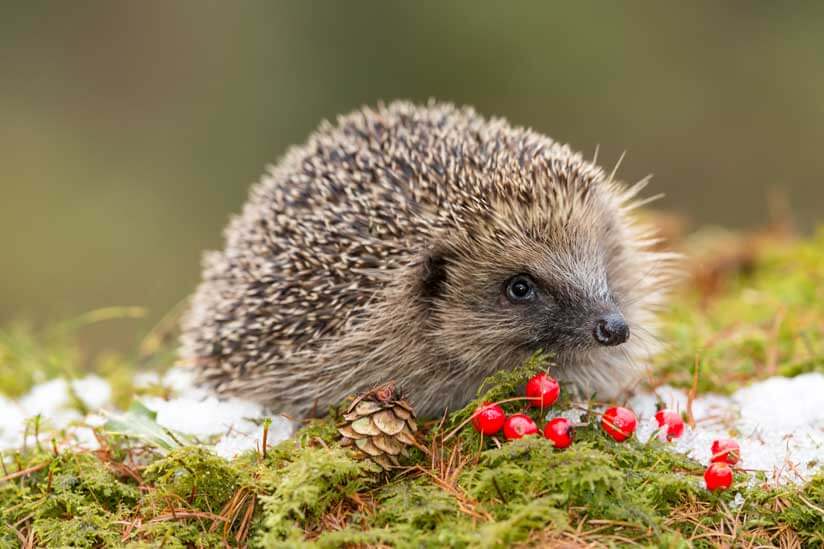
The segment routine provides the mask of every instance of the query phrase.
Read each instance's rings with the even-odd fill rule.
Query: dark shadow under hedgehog
[[[654,347],[654,311],[662,302],[669,278],[671,256],[653,251],[654,232],[632,221],[631,214],[643,182],[628,189],[566,146],[527,129],[515,128],[502,119],[485,119],[471,109],[436,103],[422,106],[399,102],[342,116],[336,125],[324,123],[305,145],[292,149],[251,191],[247,204],[227,227],[225,250],[205,255],[203,278],[183,323],[182,358],[195,366],[200,381],[220,394],[250,398],[297,417],[320,413],[356,391],[390,380],[397,382],[423,417],[460,407],[473,397],[481,381],[495,371],[514,368],[540,348],[554,353],[553,375],[573,383],[584,393],[610,398],[634,384]]]

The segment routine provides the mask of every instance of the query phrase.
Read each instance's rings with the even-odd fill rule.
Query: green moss
[[[488,439],[480,453],[458,437],[437,452],[458,457],[431,468],[431,458],[421,456],[414,469],[388,478],[367,461],[356,460],[349,451],[324,442],[319,433],[330,432],[334,421],[321,419],[303,433],[271,450],[266,458],[249,452],[229,462],[200,447],[189,446],[149,457],[150,463],[141,470],[142,486],[127,476],[118,476],[93,453],[68,453],[55,457],[49,453],[32,452],[11,460],[21,469],[43,464],[43,468],[0,486],[0,546],[19,543],[10,525],[18,524],[18,531],[33,531],[37,544],[87,547],[120,544],[127,526],[141,520],[124,541],[135,546],[206,547],[237,544],[241,521],[249,508],[243,504],[234,514],[228,510],[241,494],[247,503],[258,499],[253,514],[248,516],[248,532],[254,546],[273,547],[366,545],[477,547],[504,547],[527,540],[541,530],[558,536],[596,529],[590,540],[608,544],[632,542],[667,547],[692,545],[710,547],[727,539],[706,534],[733,520],[742,543],[775,544],[779,529],[790,527],[799,540],[810,546],[820,543],[824,517],[817,511],[824,506],[824,472],[802,488],[790,486],[777,490],[748,486],[748,474],[737,475],[734,491],[709,494],[701,484],[702,467],[656,440],[644,445],[633,440],[620,444],[605,436],[596,425],[577,429],[574,446],[558,452],[543,438],[533,437],[495,447]],[[737,491],[746,498],[739,515],[730,512]],[[227,532],[222,517],[231,522]],[[323,520],[329,512],[336,520]]]
[[[19,397],[36,384],[58,376],[70,376],[76,370],[76,366],[80,359],[80,354],[78,349],[62,330],[52,330],[39,334],[28,324],[19,323],[6,327],[0,328],[0,393],[12,397]]]
[[[664,519],[668,511],[698,493],[697,477],[690,476],[689,469],[698,470],[697,465],[690,463],[685,473],[675,468],[669,451],[632,442],[621,445],[610,443],[594,429],[586,429],[591,434],[565,451],[556,451],[549,442],[540,438],[525,439],[484,453],[479,467],[467,472],[462,480],[469,486],[469,493],[481,501],[503,501],[505,505],[497,511],[503,517],[515,515],[536,500],[541,500],[556,513],[545,513],[545,524],[560,529],[576,517],[563,514],[563,521],[557,518],[557,512],[572,508],[584,509],[586,513],[601,519],[634,523],[655,539],[665,532]]]
[[[214,513],[218,512],[234,493],[241,477],[240,473],[225,460],[200,447],[190,446],[172,451],[169,455],[156,461],[147,467],[143,475],[145,480],[152,483],[158,490],[152,494],[152,503],[161,507],[168,505],[172,499],[193,507]]]
[[[807,485],[799,492],[791,490],[785,496],[789,504],[779,515],[779,523],[783,522],[792,527],[800,538],[809,546],[824,546],[824,470],[809,481]]]
[[[457,501],[442,489],[436,486],[428,478],[419,478],[412,481],[395,481],[380,491],[377,512],[370,522],[377,527],[413,529],[415,531],[431,531],[436,529],[444,523],[453,522],[461,518]]]
[[[723,292],[707,300],[699,286],[687,286],[677,293],[673,302],[664,312],[660,339],[668,344],[667,351],[658,357],[656,367],[657,378],[682,387],[691,387],[693,366],[698,363],[701,369],[698,387],[700,392],[714,391],[728,393],[746,383],[772,375],[796,375],[807,372],[824,370],[824,347],[820,335],[820,323],[824,315],[824,227],[810,240],[768,242],[749,250],[754,264],[744,272],[733,272],[722,282]]]
[[[123,518],[140,498],[139,490],[132,484],[117,478],[92,455],[85,453],[66,453],[56,457],[39,453],[23,458],[21,465],[25,468],[47,463],[47,466],[28,476],[18,483],[4,483],[0,489],[0,523],[7,527],[1,539],[10,539],[14,534],[8,526],[23,521],[28,521],[38,543],[47,546],[93,547],[101,545],[112,544],[120,538],[120,528],[113,523]]]
[[[365,488],[378,470],[369,462],[356,460],[348,450],[337,448],[304,446],[295,448],[287,454],[282,452],[270,461],[272,465],[262,471],[258,482],[267,494],[261,497],[263,512],[262,528],[257,540],[263,545],[271,546],[287,540],[300,540],[303,535],[303,527],[317,519],[334,503]]]

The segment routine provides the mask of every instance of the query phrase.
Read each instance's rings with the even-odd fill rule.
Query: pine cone
[[[406,456],[408,446],[418,446],[415,436],[417,429],[416,418],[412,407],[395,389],[394,384],[389,383],[371,390],[357,397],[344,414],[344,424],[339,427],[339,432],[342,436],[342,445],[346,446],[353,445],[362,453],[385,469],[399,465],[398,455]]]

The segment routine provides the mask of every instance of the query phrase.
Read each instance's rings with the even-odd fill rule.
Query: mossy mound
[[[198,446],[186,446],[167,453],[123,454],[118,462],[112,449],[79,453],[32,452],[18,455],[0,490],[0,546],[15,546],[31,539],[38,545],[83,547],[128,546],[211,547],[223,545],[273,547],[315,546],[324,547],[384,545],[400,547],[441,546],[464,547],[498,547],[549,540],[601,544],[641,543],[659,546],[767,545],[793,541],[811,547],[824,542],[824,472],[802,487],[769,488],[764,478],[738,472],[732,490],[710,494],[702,485],[703,467],[657,441],[615,443],[595,426],[579,428],[574,446],[560,452],[538,436],[500,445],[457,435],[443,443],[445,432],[434,427],[428,432],[429,454],[415,453],[404,468],[388,474],[337,445],[334,437],[317,437],[317,425],[261,455],[252,451],[229,462]]]
[[[113,547],[204,547],[233,546],[284,547],[499,547],[515,545],[616,546],[638,544],[661,547],[770,546],[818,547],[824,545],[824,470],[803,485],[771,486],[763,473],[737,472],[732,490],[710,494],[702,483],[703,467],[654,438],[644,445],[635,439],[618,444],[601,432],[593,414],[586,413],[571,448],[559,451],[538,437],[507,443],[481,437],[464,423],[478,402],[519,395],[518,385],[544,364],[539,356],[519,370],[492,376],[476,401],[442,421],[422,425],[422,448],[413,450],[402,468],[387,473],[338,445],[334,417],[313,421],[287,441],[264,451],[248,452],[228,461],[180,436],[135,439],[101,428],[96,431],[102,448],[95,451],[68,451],[38,445],[4,457],[0,483],[0,547],[33,546]],[[727,392],[758,378],[820,370],[824,364],[824,236],[824,232],[804,241],[771,238],[739,239],[726,247],[725,255],[706,255],[665,316],[663,338],[670,345],[657,361],[656,379],[695,390]],[[0,379],[11,384],[8,394],[20,394],[40,373],[59,370],[59,361],[75,355],[69,350],[53,353],[18,331],[0,340]],[[128,360],[109,359],[112,375],[123,380]],[[507,411],[522,410],[522,401],[506,403]],[[29,368],[27,376],[15,377],[16,368]]]

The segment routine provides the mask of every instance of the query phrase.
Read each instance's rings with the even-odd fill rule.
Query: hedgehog
[[[351,394],[393,380],[422,415],[429,418],[466,405],[487,375],[517,367],[538,351],[552,355],[554,375],[580,395],[612,400],[635,385],[659,344],[653,321],[670,285],[672,256],[659,250],[655,231],[634,218],[647,179],[628,187],[566,146],[527,128],[514,127],[501,118],[486,119],[471,108],[431,101],[424,106],[402,101],[361,110],[322,124],[303,146],[292,148],[251,190],[246,204],[225,230],[225,249],[205,254],[202,279],[182,323],[181,359],[195,368],[197,381],[221,395],[249,398],[296,419],[322,414]]]

